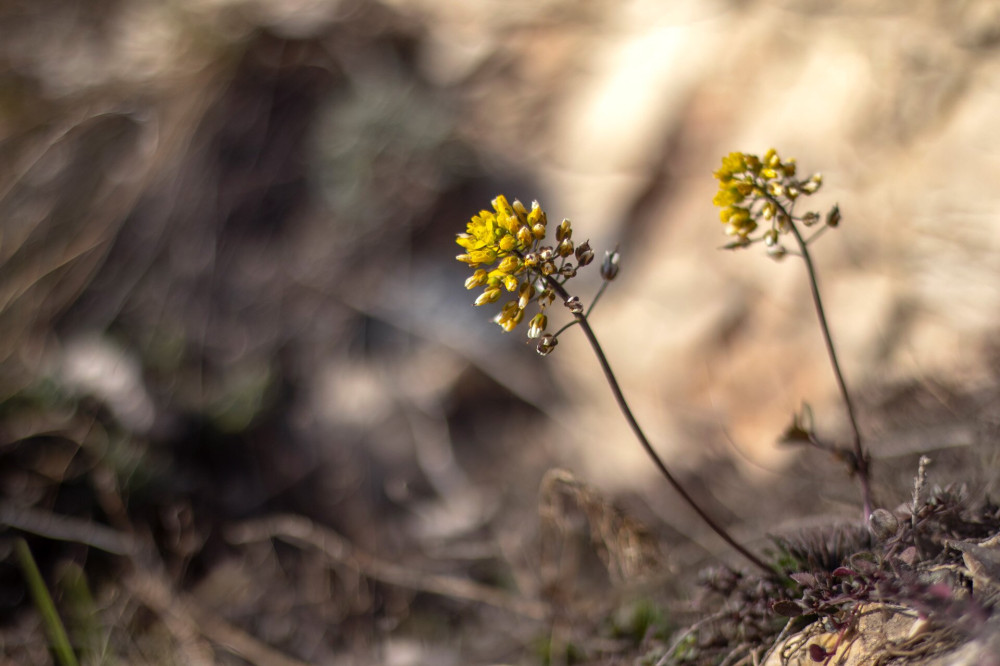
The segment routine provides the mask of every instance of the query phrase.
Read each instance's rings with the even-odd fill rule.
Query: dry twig
[[[520,598],[501,590],[464,579],[414,571],[405,567],[373,556],[357,549],[344,538],[329,528],[322,527],[301,516],[285,514],[247,521],[230,527],[226,536],[231,543],[242,544],[277,538],[296,545],[313,547],[326,555],[331,561],[351,566],[371,578],[406,588],[489,605],[537,620],[543,620],[549,616],[550,608],[542,602]]]

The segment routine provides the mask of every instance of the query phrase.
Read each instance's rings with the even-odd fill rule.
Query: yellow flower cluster
[[[736,246],[748,245],[751,241],[750,236],[758,227],[758,222],[762,219],[771,223],[771,228],[764,236],[764,240],[770,245],[776,242],[777,234],[786,231],[792,207],[799,196],[814,194],[822,184],[822,175],[815,174],[806,180],[796,180],[796,163],[794,159],[782,160],[774,148],[768,150],[762,158],[752,154],[734,152],[723,158],[721,167],[713,174],[719,181],[719,189],[712,202],[721,208],[720,219],[726,226],[726,234],[737,238]]]
[[[576,267],[566,259],[574,255],[580,267],[590,263],[594,255],[587,242],[575,247],[571,239],[572,229],[569,220],[564,220],[556,227],[556,245],[542,245],[547,233],[547,216],[536,201],[529,210],[516,198],[511,204],[503,194],[492,200],[493,211],[483,210],[468,222],[466,232],[458,235],[456,242],[466,251],[455,258],[476,269],[465,283],[466,289],[485,288],[475,301],[476,306],[499,301],[504,291],[516,296],[504,304],[495,320],[505,331],[511,331],[524,319],[526,307],[534,300],[541,311],[530,320],[528,336],[532,338],[542,337],[547,325],[547,318],[543,310],[555,300],[555,294],[546,281],[550,279],[566,280],[576,275]]]

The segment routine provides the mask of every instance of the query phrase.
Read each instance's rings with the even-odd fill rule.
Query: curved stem
[[[572,313],[583,331],[595,354],[620,409],[636,437],[659,471],[681,497],[715,533],[744,557],[764,572],[770,577],[775,577],[777,572],[748,550],[733,539],[726,530],[704,511],[673,475],[651,445],[634,416],[622,392],[605,354],[584,313]],[[546,282],[565,302],[570,296],[563,286],[547,275]]]
[[[798,245],[807,270],[814,305],[818,316],[826,347],[852,430],[853,450],[855,458],[853,468],[859,479],[862,491],[864,510],[864,517],[866,524],[873,510],[869,471],[869,460],[864,451],[852,401],[838,361],[820,295],[816,273],[806,242],[789,214],[788,223],[791,231]]]

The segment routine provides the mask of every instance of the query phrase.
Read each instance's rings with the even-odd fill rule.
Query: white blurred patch
[[[60,357],[56,374],[61,383],[76,394],[91,396],[105,404],[125,427],[134,432],[146,432],[152,427],[155,415],[155,408],[142,380],[141,366],[138,360],[116,344],[106,338],[94,335],[74,339],[67,343]]]

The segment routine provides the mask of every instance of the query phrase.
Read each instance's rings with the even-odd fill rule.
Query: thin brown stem
[[[788,215],[788,225],[798,245],[807,270],[813,300],[828,354],[849,420],[852,430],[852,439],[854,459],[852,467],[858,478],[861,486],[864,508],[864,518],[867,523],[873,508],[870,482],[869,459],[863,448],[860,432],[851,398],[839,364],[828,323],[826,318],[818,285],[817,275],[808,249],[808,245],[790,215]]]
[[[778,575],[775,570],[733,539],[728,532],[709,515],[705,511],[684,488],[668,469],[663,461],[653,448],[634,416],[625,398],[603,350],[587,319],[586,314],[581,311],[573,313],[598,359],[600,365],[617,403],[621,411],[637,439],[662,475],[682,498],[713,531],[740,554],[770,577]],[[565,301],[571,296],[560,283],[546,275],[546,284]]]

